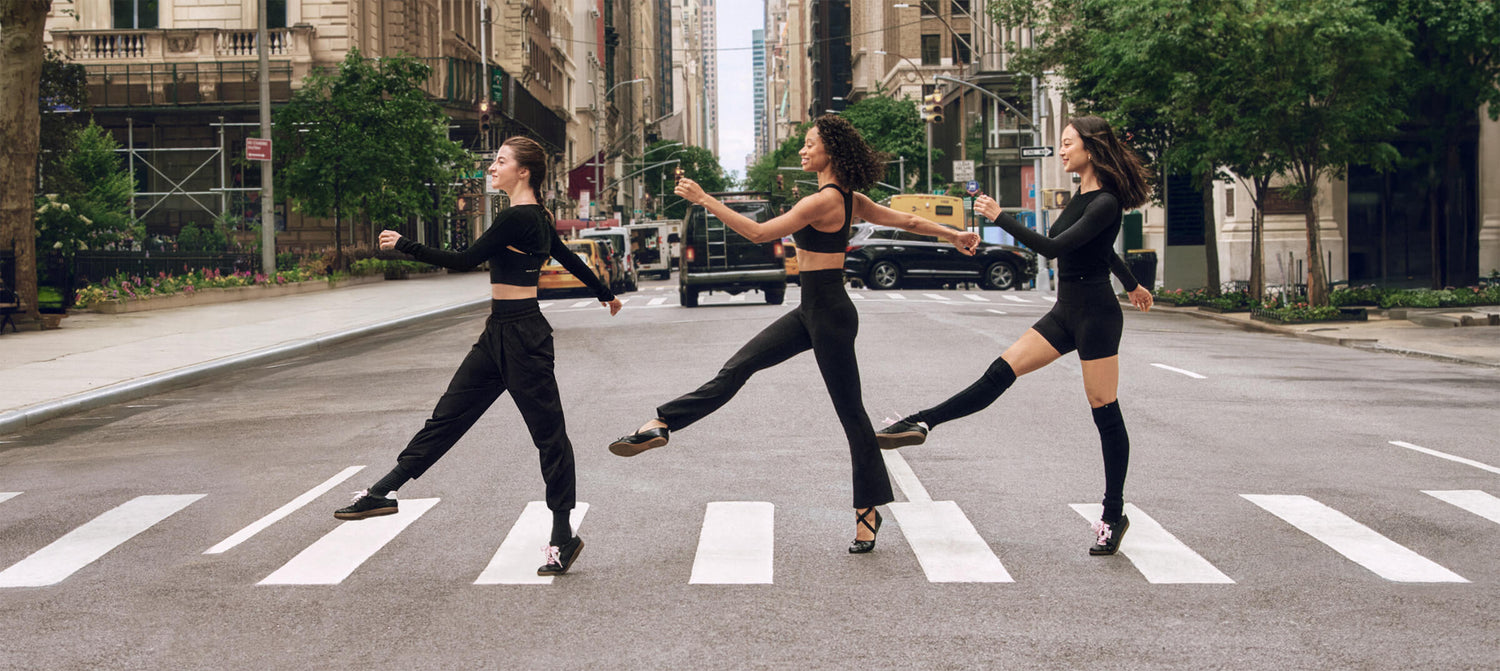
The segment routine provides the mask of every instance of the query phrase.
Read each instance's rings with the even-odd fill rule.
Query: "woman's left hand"
[[[601,302],[602,306],[607,307],[610,311],[611,316],[615,315],[622,309],[622,303],[619,298],[615,298],[607,302]]]
[[[962,253],[966,255],[973,256],[976,252],[981,239],[978,234],[971,231],[962,231],[955,234],[951,239],[952,244]]]
[[[997,220],[1002,212],[1002,209],[997,202],[986,194],[978,197],[974,204],[974,210],[990,220]]]
[[[675,194],[693,204],[702,204],[702,200],[708,196],[699,184],[689,178],[683,177],[678,180],[674,190]]]
[[[1128,296],[1132,304],[1142,312],[1148,312],[1154,303],[1154,298],[1151,292],[1141,285],[1138,285],[1135,289],[1129,292]]]
[[[379,245],[381,250],[390,250],[394,249],[397,241],[402,237],[399,232],[391,230],[383,230],[379,236]]]

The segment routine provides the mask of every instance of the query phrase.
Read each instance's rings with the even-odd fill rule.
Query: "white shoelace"
[[[542,548],[548,565],[561,565],[560,556],[560,547],[548,545]]]
[[[1112,527],[1101,521],[1094,521],[1092,527],[1093,532],[1097,535],[1096,545],[1104,545],[1112,536]]]

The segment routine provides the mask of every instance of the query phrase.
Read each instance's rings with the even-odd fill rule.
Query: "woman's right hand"
[[[992,221],[997,220],[1002,213],[1002,210],[998,203],[986,194],[979,196],[976,200],[974,206],[974,210]]]
[[[399,232],[391,230],[384,230],[380,233],[379,240],[379,245],[381,250],[391,250],[395,248],[397,242],[402,236]]]

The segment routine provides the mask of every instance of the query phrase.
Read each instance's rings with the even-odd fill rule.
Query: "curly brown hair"
[[[858,130],[843,117],[831,114],[826,114],[813,121],[830,159],[834,173],[841,186],[849,190],[862,190],[874,184],[884,176],[885,163],[883,155],[873,150],[866,144]]]

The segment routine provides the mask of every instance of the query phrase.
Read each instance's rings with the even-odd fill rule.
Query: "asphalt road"
[[[846,554],[853,530],[847,449],[810,354],[758,375],[724,410],[673,436],[671,446],[623,460],[604,447],[651,416],[654,406],[705,381],[739,345],[797,301],[792,287],[785,307],[715,295],[701,309],[682,309],[664,283],[650,283],[614,319],[586,298],[549,300],[545,312],[555,328],[559,377],[578,462],[586,548],[573,571],[549,584],[505,584],[511,553],[529,570],[542,561],[538,546],[516,522],[543,491],[532,446],[507,396],[426,476],[402,489],[402,517],[340,524],[329,513],[384,472],[425,417],[482,326],[482,313],[453,317],[162,395],[47,423],[0,447],[0,668],[831,668],[1495,668],[1500,628],[1491,610],[1500,594],[1500,455],[1495,408],[1500,371],[1320,345],[1177,315],[1127,313],[1120,396],[1134,456],[1125,494],[1134,524],[1118,557],[1088,557],[1088,520],[1074,506],[1098,505],[1103,473],[1076,357],[1024,377],[989,411],[936,429],[926,445],[902,449],[892,466],[908,465],[872,555]],[[941,400],[969,383],[1049,306],[1036,292],[924,291],[860,292],[862,374],[867,408],[875,424]]]

